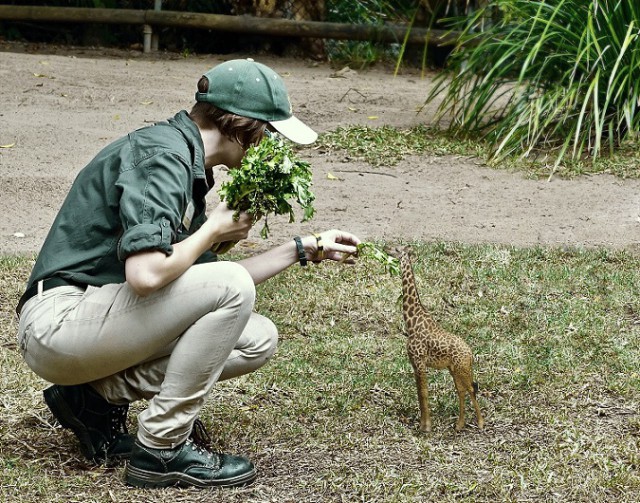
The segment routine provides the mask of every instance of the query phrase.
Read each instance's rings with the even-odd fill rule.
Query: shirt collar
[[[190,145],[192,152],[192,168],[194,177],[199,179],[206,180],[204,165],[204,146],[200,132],[196,124],[190,118],[186,111],[182,110],[173,117],[168,120],[170,124],[178,129],[184,136]]]

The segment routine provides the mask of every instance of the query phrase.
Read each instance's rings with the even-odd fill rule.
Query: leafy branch
[[[357,245],[357,256],[367,259],[371,259],[380,263],[384,266],[386,271],[387,271],[392,275],[399,275],[400,273],[399,261],[374,245],[373,243],[367,242],[363,242]]]
[[[279,215],[288,214],[290,223],[296,221],[292,202],[297,203],[303,210],[303,221],[311,219],[315,211],[313,204],[315,197],[311,190],[312,174],[309,162],[298,159],[288,144],[278,135],[269,134],[258,145],[249,148],[239,167],[229,171],[230,180],[223,183],[218,191],[221,200],[226,202],[229,208],[236,210],[236,219],[242,210],[252,215],[254,224],[264,216],[264,224],[260,234],[264,240],[269,236],[268,216],[272,214]],[[223,253],[236,244],[221,243],[214,252]]]

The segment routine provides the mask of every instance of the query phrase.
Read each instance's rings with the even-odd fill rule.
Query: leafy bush
[[[578,159],[586,155],[594,159],[607,150],[611,151],[640,127],[640,3],[636,0],[495,0],[466,19],[455,21],[463,32],[450,58],[447,72],[440,75],[427,99],[428,104],[444,91],[445,95],[438,109],[437,120],[450,119],[449,128],[458,135],[482,136],[489,142],[494,160],[515,154],[526,158],[544,148],[554,154],[556,167],[564,158]]]

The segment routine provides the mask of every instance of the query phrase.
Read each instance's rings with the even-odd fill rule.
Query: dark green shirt
[[[98,286],[125,281],[124,260],[133,253],[148,250],[159,250],[169,255],[173,252],[172,244],[181,241],[198,229],[205,220],[205,195],[213,184],[213,177],[204,167],[204,148],[198,128],[183,110],[171,119],[133,132],[107,146],[78,174],[46,238],[28,282],[27,289],[41,279],[57,277],[79,284]],[[207,252],[199,261],[215,261],[215,255]]]

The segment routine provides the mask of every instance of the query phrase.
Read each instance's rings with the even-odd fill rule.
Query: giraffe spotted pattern
[[[484,422],[476,397],[477,385],[473,380],[473,354],[467,343],[461,338],[444,330],[433,320],[420,301],[408,247],[399,247],[390,252],[399,259],[401,268],[403,301],[403,317],[407,334],[407,353],[413,369],[417,387],[420,412],[420,431],[431,432],[431,421],[428,397],[427,372],[429,368],[440,369],[448,369],[453,378],[459,401],[459,416],[455,427],[458,432],[465,426],[465,399],[468,394],[474,407],[479,428],[483,428]]]

